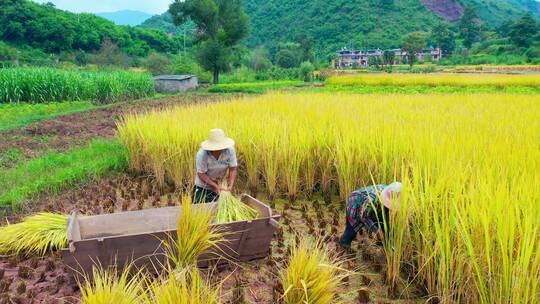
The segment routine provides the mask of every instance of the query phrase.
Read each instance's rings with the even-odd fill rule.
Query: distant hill
[[[126,25],[135,26],[139,25],[152,16],[152,15],[145,12],[140,11],[126,10],[119,10],[121,11],[112,12],[96,13],[96,15],[102,17],[111,21],[118,25]]]
[[[497,26],[506,20],[511,20],[520,16],[525,12],[530,12],[539,19],[540,17],[540,3],[536,0],[468,0],[464,1],[458,0],[421,0],[423,4],[436,14],[449,21],[454,21],[458,19],[463,11],[463,4],[469,4],[477,8],[477,12],[481,19],[487,24],[493,26]]]
[[[266,45],[271,48],[275,48],[279,42],[291,41],[301,34],[307,34],[315,38],[317,54],[324,56],[344,46],[363,47],[378,47],[385,48],[398,46],[403,35],[409,32],[419,30],[429,31],[434,24],[443,21],[454,22],[460,18],[465,4],[470,4],[476,7],[480,17],[486,26],[497,27],[505,21],[515,19],[527,11],[540,18],[540,3],[535,0],[369,0],[363,1],[335,0],[331,1],[325,0],[243,0],[244,7],[251,20],[251,33],[243,42],[248,46]],[[178,32],[178,28],[172,24],[172,17],[167,13],[147,19],[141,26],[164,29],[168,32]]]
[[[179,26],[175,26],[173,22],[172,17],[168,12],[159,15],[155,15],[149,18],[142,23],[140,27],[157,29],[161,29],[168,33],[178,34],[182,36],[185,28],[187,34],[191,33],[195,28],[195,24],[193,22],[189,22],[183,25]]]

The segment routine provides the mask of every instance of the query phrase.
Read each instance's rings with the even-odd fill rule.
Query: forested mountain
[[[162,29],[151,29],[116,25],[112,22],[92,14],[85,13],[77,14],[56,9],[51,3],[42,5],[26,0],[1,0],[0,5],[0,39],[16,46],[28,46],[42,50],[48,53],[54,53],[76,51],[92,52],[100,49],[104,41],[108,41],[116,45],[124,52],[130,55],[144,56],[152,51],[167,52],[178,49],[178,42],[171,38]]]
[[[104,18],[113,22],[118,25],[127,25],[134,26],[139,25],[153,16],[145,12],[129,10],[121,10],[114,12],[109,12],[97,13],[96,15]]]
[[[343,46],[388,48],[398,46],[403,35],[412,31],[429,31],[436,23],[443,21],[454,22],[462,16],[464,4],[473,5],[485,26],[495,28],[501,25],[504,21],[516,19],[528,10],[536,17],[540,17],[540,3],[535,0],[371,0],[359,1],[337,0],[287,0],[244,0],[244,7],[251,20],[251,32],[245,42],[248,47],[265,45],[272,50],[280,43],[294,40],[300,35],[305,34],[314,38],[316,50],[319,56],[330,53]],[[162,14],[149,19],[141,25],[147,27],[163,28],[170,32],[176,32],[169,14]]]

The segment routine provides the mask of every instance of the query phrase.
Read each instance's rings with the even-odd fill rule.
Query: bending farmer
[[[347,200],[346,228],[340,240],[341,247],[349,248],[356,235],[366,229],[369,233],[375,233],[381,240],[385,238],[383,231],[385,227],[388,231],[389,223],[390,210],[399,210],[399,200],[403,185],[399,182],[395,182],[389,185],[377,185],[358,189],[350,194]],[[386,226],[384,223],[386,220]]]
[[[234,148],[234,140],[225,136],[223,130],[219,129],[211,129],[209,139],[202,142],[201,147],[196,156],[196,171],[195,186],[193,190],[193,203],[206,203],[215,201],[219,198],[219,194],[221,190],[231,191],[235,183],[237,175],[237,157]],[[228,189],[220,189],[220,183],[227,173],[228,171]]]

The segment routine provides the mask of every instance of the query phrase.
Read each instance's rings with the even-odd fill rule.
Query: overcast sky
[[[121,10],[134,10],[146,12],[152,14],[160,14],[164,12],[168,9],[168,5],[174,0],[33,0],[40,3],[51,2],[55,4],[57,8],[78,13],[83,12],[99,13],[102,12],[111,12]]]

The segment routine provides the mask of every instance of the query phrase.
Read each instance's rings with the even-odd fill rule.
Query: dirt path
[[[284,200],[277,200],[273,211],[283,215],[280,231],[275,237],[272,243],[270,257],[259,260],[230,266],[214,271],[219,279],[227,278],[223,288],[224,303],[244,303],[230,299],[235,295],[243,294],[248,303],[275,303],[277,283],[277,269],[286,263],[290,246],[295,243],[295,236],[318,235],[325,238],[331,250],[338,250],[335,239],[343,232],[344,220],[342,207],[335,203],[327,205],[299,200],[294,206],[303,206],[294,209],[287,206]],[[129,174],[118,174],[64,192],[57,196],[43,197],[25,210],[24,214],[33,214],[40,211],[58,212],[67,214],[75,209],[86,215],[90,215],[178,205],[180,200],[180,193],[171,188],[159,190],[151,178],[130,176]],[[14,258],[0,258],[0,274],[4,268],[4,277],[0,282],[0,295],[2,286],[6,286],[15,303],[69,303],[80,298],[80,293],[68,274],[62,261],[58,255],[52,254],[42,259],[35,259],[18,260]],[[384,256],[380,247],[376,246],[372,240],[364,236],[353,244],[354,252],[346,257],[349,261],[346,268],[357,271],[343,286],[341,295],[345,303],[360,303],[359,299],[368,299],[374,303],[417,303],[422,301],[416,296],[417,291],[402,289],[399,296],[391,293],[383,281]],[[30,276],[21,275],[21,266],[24,273],[25,267],[36,268]],[[9,219],[14,222],[20,220],[21,215]]]
[[[11,167],[32,157],[40,155],[48,151],[64,151],[72,147],[87,144],[92,138],[113,138],[116,133],[116,121],[124,114],[128,112],[139,112],[151,109],[165,108],[176,105],[201,103],[235,97],[233,95],[199,94],[182,94],[173,96],[114,104],[104,107],[58,117],[32,124],[22,128],[9,130],[0,134],[0,158],[4,159],[0,164],[0,169]]]

